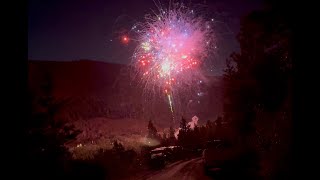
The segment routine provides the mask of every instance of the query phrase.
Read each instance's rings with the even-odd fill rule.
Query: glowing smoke
[[[197,126],[198,120],[199,120],[197,116],[192,117],[192,119],[189,123],[188,121],[188,124],[193,131],[194,128],[196,124]]]
[[[178,139],[178,135],[181,128],[180,128],[176,129],[176,130],[174,134],[175,138]]]
[[[192,117],[192,119],[190,122],[189,121],[187,125],[188,125],[191,127],[189,128],[193,130],[194,128],[198,123],[199,118],[196,116]],[[178,135],[181,128],[180,128],[176,129],[176,130],[174,134],[175,138],[178,139]]]

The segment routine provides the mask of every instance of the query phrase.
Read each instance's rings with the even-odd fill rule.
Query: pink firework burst
[[[214,34],[211,25],[211,20],[206,21],[205,18],[192,9],[186,7],[182,4],[177,4],[167,9],[159,7],[159,12],[145,17],[146,22],[133,27],[140,27],[138,32],[138,45],[133,56],[133,60],[135,68],[140,76],[147,90],[153,90],[158,86],[168,97],[172,112],[172,100],[174,95],[184,92],[189,88],[196,85],[200,81],[204,79],[203,70],[204,66],[204,62],[210,60],[210,54],[214,46]]]

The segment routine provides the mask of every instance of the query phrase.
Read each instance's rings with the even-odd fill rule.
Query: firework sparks
[[[171,112],[173,113],[173,108],[172,104],[171,95],[169,94],[167,94],[168,99]]]
[[[124,44],[128,44],[130,39],[129,38],[128,36],[124,35],[121,39],[122,43]]]
[[[203,76],[202,69],[204,61],[208,60],[210,50],[212,49],[214,43],[213,38],[213,30],[210,25],[211,19],[207,21],[193,10],[181,5],[177,5],[166,10],[160,7],[158,14],[150,15],[146,17],[146,22],[137,26],[133,26],[141,30],[138,31],[138,46],[134,54],[133,59],[136,69],[141,75],[146,88],[153,89],[158,86],[167,96],[171,112],[173,113],[173,95],[185,90],[186,89],[186,85],[191,86],[195,84],[194,82],[199,82]]]

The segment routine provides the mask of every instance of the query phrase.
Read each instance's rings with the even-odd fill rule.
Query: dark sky
[[[123,46],[116,37],[119,28],[128,28],[132,26],[134,21],[141,21],[146,13],[150,13],[150,9],[156,9],[152,0],[55,0],[29,0],[28,11],[28,58],[34,60],[46,60],[67,61],[83,59],[88,59],[108,62],[121,63],[128,63],[133,47],[129,46]],[[224,65],[225,59],[232,51],[236,51],[239,48],[235,37],[239,29],[239,21],[241,16],[252,10],[262,6],[262,0],[206,0],[209,7],[216,9],[228,18],[223,19],[225,25],[230,28],[232,32],[221,37],[226,45],[220,47],[222,51],[217,55],[215,63],[215,74],[221,74]],[[204,2],[205,0],[190,0],[193,2]],[[169,0],[163,0],[164,4]]]

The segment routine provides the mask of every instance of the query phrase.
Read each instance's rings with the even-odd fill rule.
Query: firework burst
[[[213,51],[213,47],[215,46],[215,42],[211,19],[207,20],[203,16],[192,9],[188,8],[182,4],[176,4],[166,8],[158,7],[159,12],[146,16],[145,23],[139,23],[133,27],[138,29],[137,34],[138,45],[133,56],[133,63],[138,76],[145,88],[149,92],[153,92],[158,89],[167,96],[171,112],[173,113],[174,109],[174,105],[178,103],[176,97],[180,94],[189,91],[201,82],[205,81],[203,71],[206,65],[205,61],[211,61],[210,55]]]

